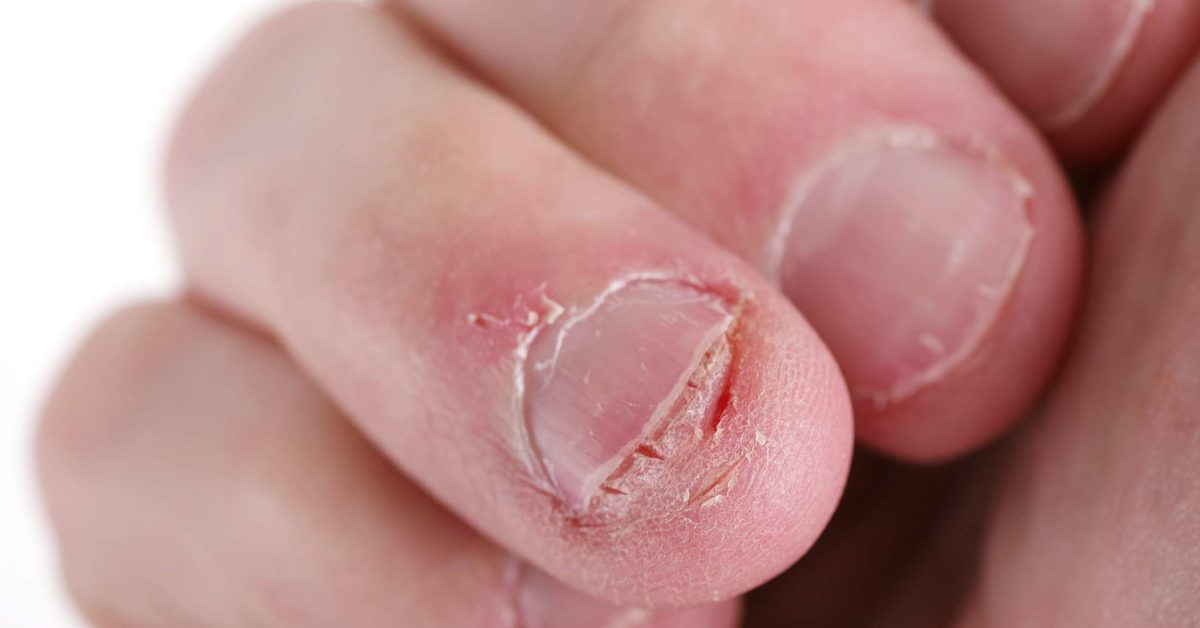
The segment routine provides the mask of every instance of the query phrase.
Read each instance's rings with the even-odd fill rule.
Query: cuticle
[[[749,292],[726,282],[715,284],[687,274],[648,272],[631,274],[615,280],[585,307],[563,307],[556,319],[529,331],[520,341],[514,366],[517,372],[515,389],[516,421],[519,425],[520,446],[534,489],[550,498],[556,511],[563,520],[577,528],[606,527],[615,523],[632,523],[624,518],[593,517],[595,500],[607,497],[609,492],[603,490],[616,477],[629,470],[629,463],[643,446],[653,451],[654,455],[664,462],[667,455],[654,449],[656,434],[661,434],[670,426],[674,404],[686,397],[686,382],[700,370],[712,367],[702,364],[714,347],[726,348],[728,355],[720,398],[708,402],[718,406],[719,413],[708,420],[711,425],[701,426],[710,437],[720,428],[723,414],[737,403],[731,391],[739,354],[737,346],[746,309],[752,305],[753,299]],[[642,283],[672,283],[685,286],[712,297],[728,314],[728,320],[701,358],[702,362],[689,371],[680,390],[671,397],[671,402],[663,413],[649,418],[645,432],[630,444],[630,452],[622,455],[620,463],[584,502],[581,506],[571,506],[562,498],[529,427],[524,388],[521,384],[527,364],[528,347],[541,334],[554,327],[561,331],[586,318],[609,296],[627,287]]]

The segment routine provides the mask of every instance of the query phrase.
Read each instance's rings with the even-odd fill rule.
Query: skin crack
[[[736,357],[737,317],[735,313],[728,328],[712,345],[690,375],[679,396],[658,421],[657,429],[634,447],[629,454],[588,500],[584,509],[568,512],[567,521],[577,527],[599,527],[628,521],[634,512],[647,516],[667,516],[687,509],[715,505],[735,483],[740,465],[748,458],[743,456],[730,462],[712,454],[726,426],[723,419],[736,405],[734,390]],[[678,500],[661,497],[673,493],[682,496]]]

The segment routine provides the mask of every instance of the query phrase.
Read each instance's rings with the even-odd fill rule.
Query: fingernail
[[[1099,3],[1089,0],[1058,0],[1054,2],[1001,0],[982,2],[975,0],[937,0],[935,11],[936,19],[964,46],[967,53],[989,73],[1044,130],[1063,130],[1077,123],[1095,108],[1113,84],[1139,37],[1155,4],[1155,0],[1129,0]]]
[[[1118,3],[1110,3],[1097,15],[1098,4],[1091,2],[1067,3],[1075,9],[1061,12],[1059,23],[1077,25],[1086,24],[1075,38],[1054,29],[1024,29],[1033,32],[1034,44],[1044,60],[1049,58],[1061,69],[1057,80],[1031,87],[1028,97],[1032,102],[1030,113],[1041,128],[1053,131],[1069,128],[1087,116],[1106,94],[1127,60],[1153,6],[1155,0],[1128,0],[1123,7]],[[1064,36],[1070,41],[1081,42],[1073,46],[1063,46]],[[1046,75],[1026,70],[1018,70],[1041,78]]]
[[[581,510],[623,460],[629,457],[681,395],[707,352],[728,328],[733,316],[719,296],[679,281],[639,281],[622,284],[605,292],[593,304],[565,314],[537,334],[530,345],[524,367],[524,410],[529,439],[544,473],[568,506]]]
[[[784,235],[779,271],[782,288],[821,334],[839,361],[860,407],[864,400],[877,408],[905,398],[938,380],[966,358],[988,333],[1021,270],[1033,231],[1027,212],[1029,185],[997,157],[946,142],[929,132],[895,133],[838,156],[802,181],[789,210],[792,217]]]

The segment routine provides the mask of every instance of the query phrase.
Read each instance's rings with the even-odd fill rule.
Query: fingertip
[[[1034,402],[1059,365],[1069,339],[1083,286],[1084,237],[1078,209],[1067,182],[1047,149],[1018,124],[998,124],[994,134],[1007,163],[1028,185],[1024,217],[1030,229],[1030,237],[1021,267],[987,331],[964,359],[937,381],[905,399],[877,408],[867,400],[856,400],[856,427],[859,440],[872,448],[899,459],[917,462],[939,462],[961,456],[993,441],[1015,424]]]
[[[547,504],[556,546],[543,553],[542,566],[566,582],[609,601],[634,607],[673,608],[729,599],[766,581],[797,560],[813,543],[831,517],[845,482],[853,439],[849,401],[839,373],[830,355],[792,307],[764,284],[755,285],[740,311],[730,342],[731,363],[724,384],[706,392],[711,403],[702,413],[669,419],[649,441],[639,444],[584,510],[571,510],[552,497]]]
[[[958,44],[1048,136],[1060,154],[1072,163],[1089,164],[1105,161],[1121,150],[1130,140],[1182,69],[1200,41],[1200,6],[1188,0],[1076,0],[1051,4],[1034,0],[938,0],[930,4],[933,15]]]

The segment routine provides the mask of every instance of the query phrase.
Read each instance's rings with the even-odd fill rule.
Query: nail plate
[[[913,395],[962,362],[983,339],[1000,311],[1022,267],[1034,231],[1026,211],[1031,190],[1026,182],[999,158],[975,149],[954,145],[929,132],[917,131],[881,136],[835,156],[803,180],[788,209],[790,218],[780,243],[780,279],[783,290],[813,324],[839,360],[861,409],[863,400],[877,408]]]
[[[529,347],[524,366],[524,414],[534,457],[565,503],[573,509],[583,509],[604,481],[655,427],[680,395],[708,350],[729,327],[733,317],[724,301],[714,294],[679,281],[638,281],[621,284],[607,291],[585,310],[562,317],[538,333]]]

